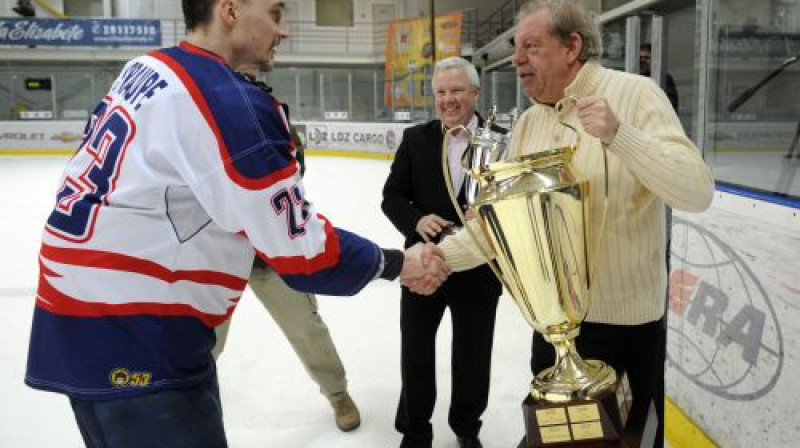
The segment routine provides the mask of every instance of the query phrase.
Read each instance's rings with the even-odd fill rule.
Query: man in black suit
[[[431,448],[433,435],[430,421],[436,400],[435,341],[438,328],[446,308],[450,310],[452,322],[452,390],[448,421],[462,448],[482,448],[478,435],[481,425],[480,418],[488,403],[491,357],[496,309],[502,286],[486,264],[471,270],[452,274],[433,296],[423,298],[403,286],[401,294],[401,363],[402,389],[395,422],[396,427],[403,435],[402,448]],[[432,82],[438,119],[406,129],[384,186],[382,208],[387,217],[406,238],[405,245],[410,246],[419,241],[437,241],[455,225],[462,225],[448,193],[442,168],[442,146],[446,130],[461,125],[473,131],[484,123],[474,110],[480,87],[478,74],[474,66],[463,58],[448,58],[435,63]],[[459,162],[468,142],[467,132],[453,132],[447,142],[454,189],[462,189],[459,200],[465,206],[462,185],[466,174]]]

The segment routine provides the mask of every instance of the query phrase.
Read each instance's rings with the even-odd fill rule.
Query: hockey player
[[[277,101],[230,68],[251,64],[267,69],[279,44],[289,34],[282,21],[283,3],[275,0],[182,0],[188,38],[177,47],[154,51],[129,62],[91,115],[81,145],[66,166],[53,210],[46,223],[40,255],[40,273],[25,382],[33,388],[67,394],[87,448],[219,448],[227,446],[213,358],[214,328],[230,317],[247,281],[255,252],[294,289],[330,295],[353,295],[375,278],[399,279],[414,290],[429,294],[446,278],[447,269],[436,250],[419,244],[403,252],[383,249],[359,236],[335,227],[306,200],[285,115]]]

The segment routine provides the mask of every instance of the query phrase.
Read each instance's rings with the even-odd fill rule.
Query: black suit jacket
[[[444,134],[440,120],[433,120],[406,129],[396,154],[383,190],[382,210],[390,221],[405,236],[405,247],[410,247],[423,239],[416,231],[416,225],[421,218],[429,214],[434,213],[461,226],[462,224],[448,194],[442,167],[442,149]],[[477,287],[476,293],[488,287],[493,294],[500,295],[501,285],[486,264],[471,270],[452,274],[445,285],[452,284],[455,279],[463,288]],[[497,126],[492,126],[492,130],[505,134],[506,130]],[[485,123],[479,115],[479,128]]]

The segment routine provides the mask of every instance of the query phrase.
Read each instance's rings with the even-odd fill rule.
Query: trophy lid
[[[576,149],[573,145],[534,153],[506,161],[502,161],[489,164],[481,176],[487,186],[476,200],[475,205],[481,204],[528,194],[569,188],[581,182],[573,173],[570,167],[571,160]]]
[[[576,150],[575,146],[566,146],[537,152],[518,157],[510,160],[500,161],[490,164],[487,168],[487,173],[494,178],[499,179],[511,176],[517,176],[525,172],[537,171],[555,167],[562,167],[570,165],[573,156]]]

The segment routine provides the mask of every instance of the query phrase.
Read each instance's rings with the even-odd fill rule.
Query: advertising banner
[[[719,446],[728,448],[763,447],[795,447],[800,439],[800,427],[797,422],[800,411],[796,382],[800,369],[800,286],[798,255],[800,251],[800,216],[795,209],[718,191],[711,209],[701,214],[675,213],[672,234],[672,266],[668,318],[667,395]]]
[[[376,156],[380,158],[392,158],[401,140],[404,129],[413,124],[393,123],[341,122],[306,122],[300,121],[293,123],[305,145],[307,151],[311,154],[331,155]],[[0,121],[0,155],[25,155],[70,154],[74,152],[80,143],[83,130],[86,125],[85,121]]]
[[[311,153],[318,152],[331,154],[337,152],[345,155],[349,153],[368,153],[378,155],[393,156],[401,140],[403,131],[409,124],[388,123],[324,122],[299,122],[294,124],[304,142],[307,151]]]
[[[0,123],[0,156],[14,154],[44,154],[61,153],[66,154],[74,152],[79,145],[85,125],[85,121],[6,121]]]
[[[22,45],[31,46],[35,45],[56,46],[136,46],[157,47],[161,46],[161,24],[159,20],[136,19],[60,19],[38,18],[0,18],[0,45]]]
[[[425,17],[392,21],[387,27],[385,77],[385,100],[387,105],[400,108],[413,106],[420,107],[425,106],[425,95],[430,96],[430,85],[427,81],[432,71],[433,61],[453,56],[461,56],[461,41],[462,13],[458,11],[436,16],[434,20],[436,50],[434,54],[431,38],[430,19]]]

